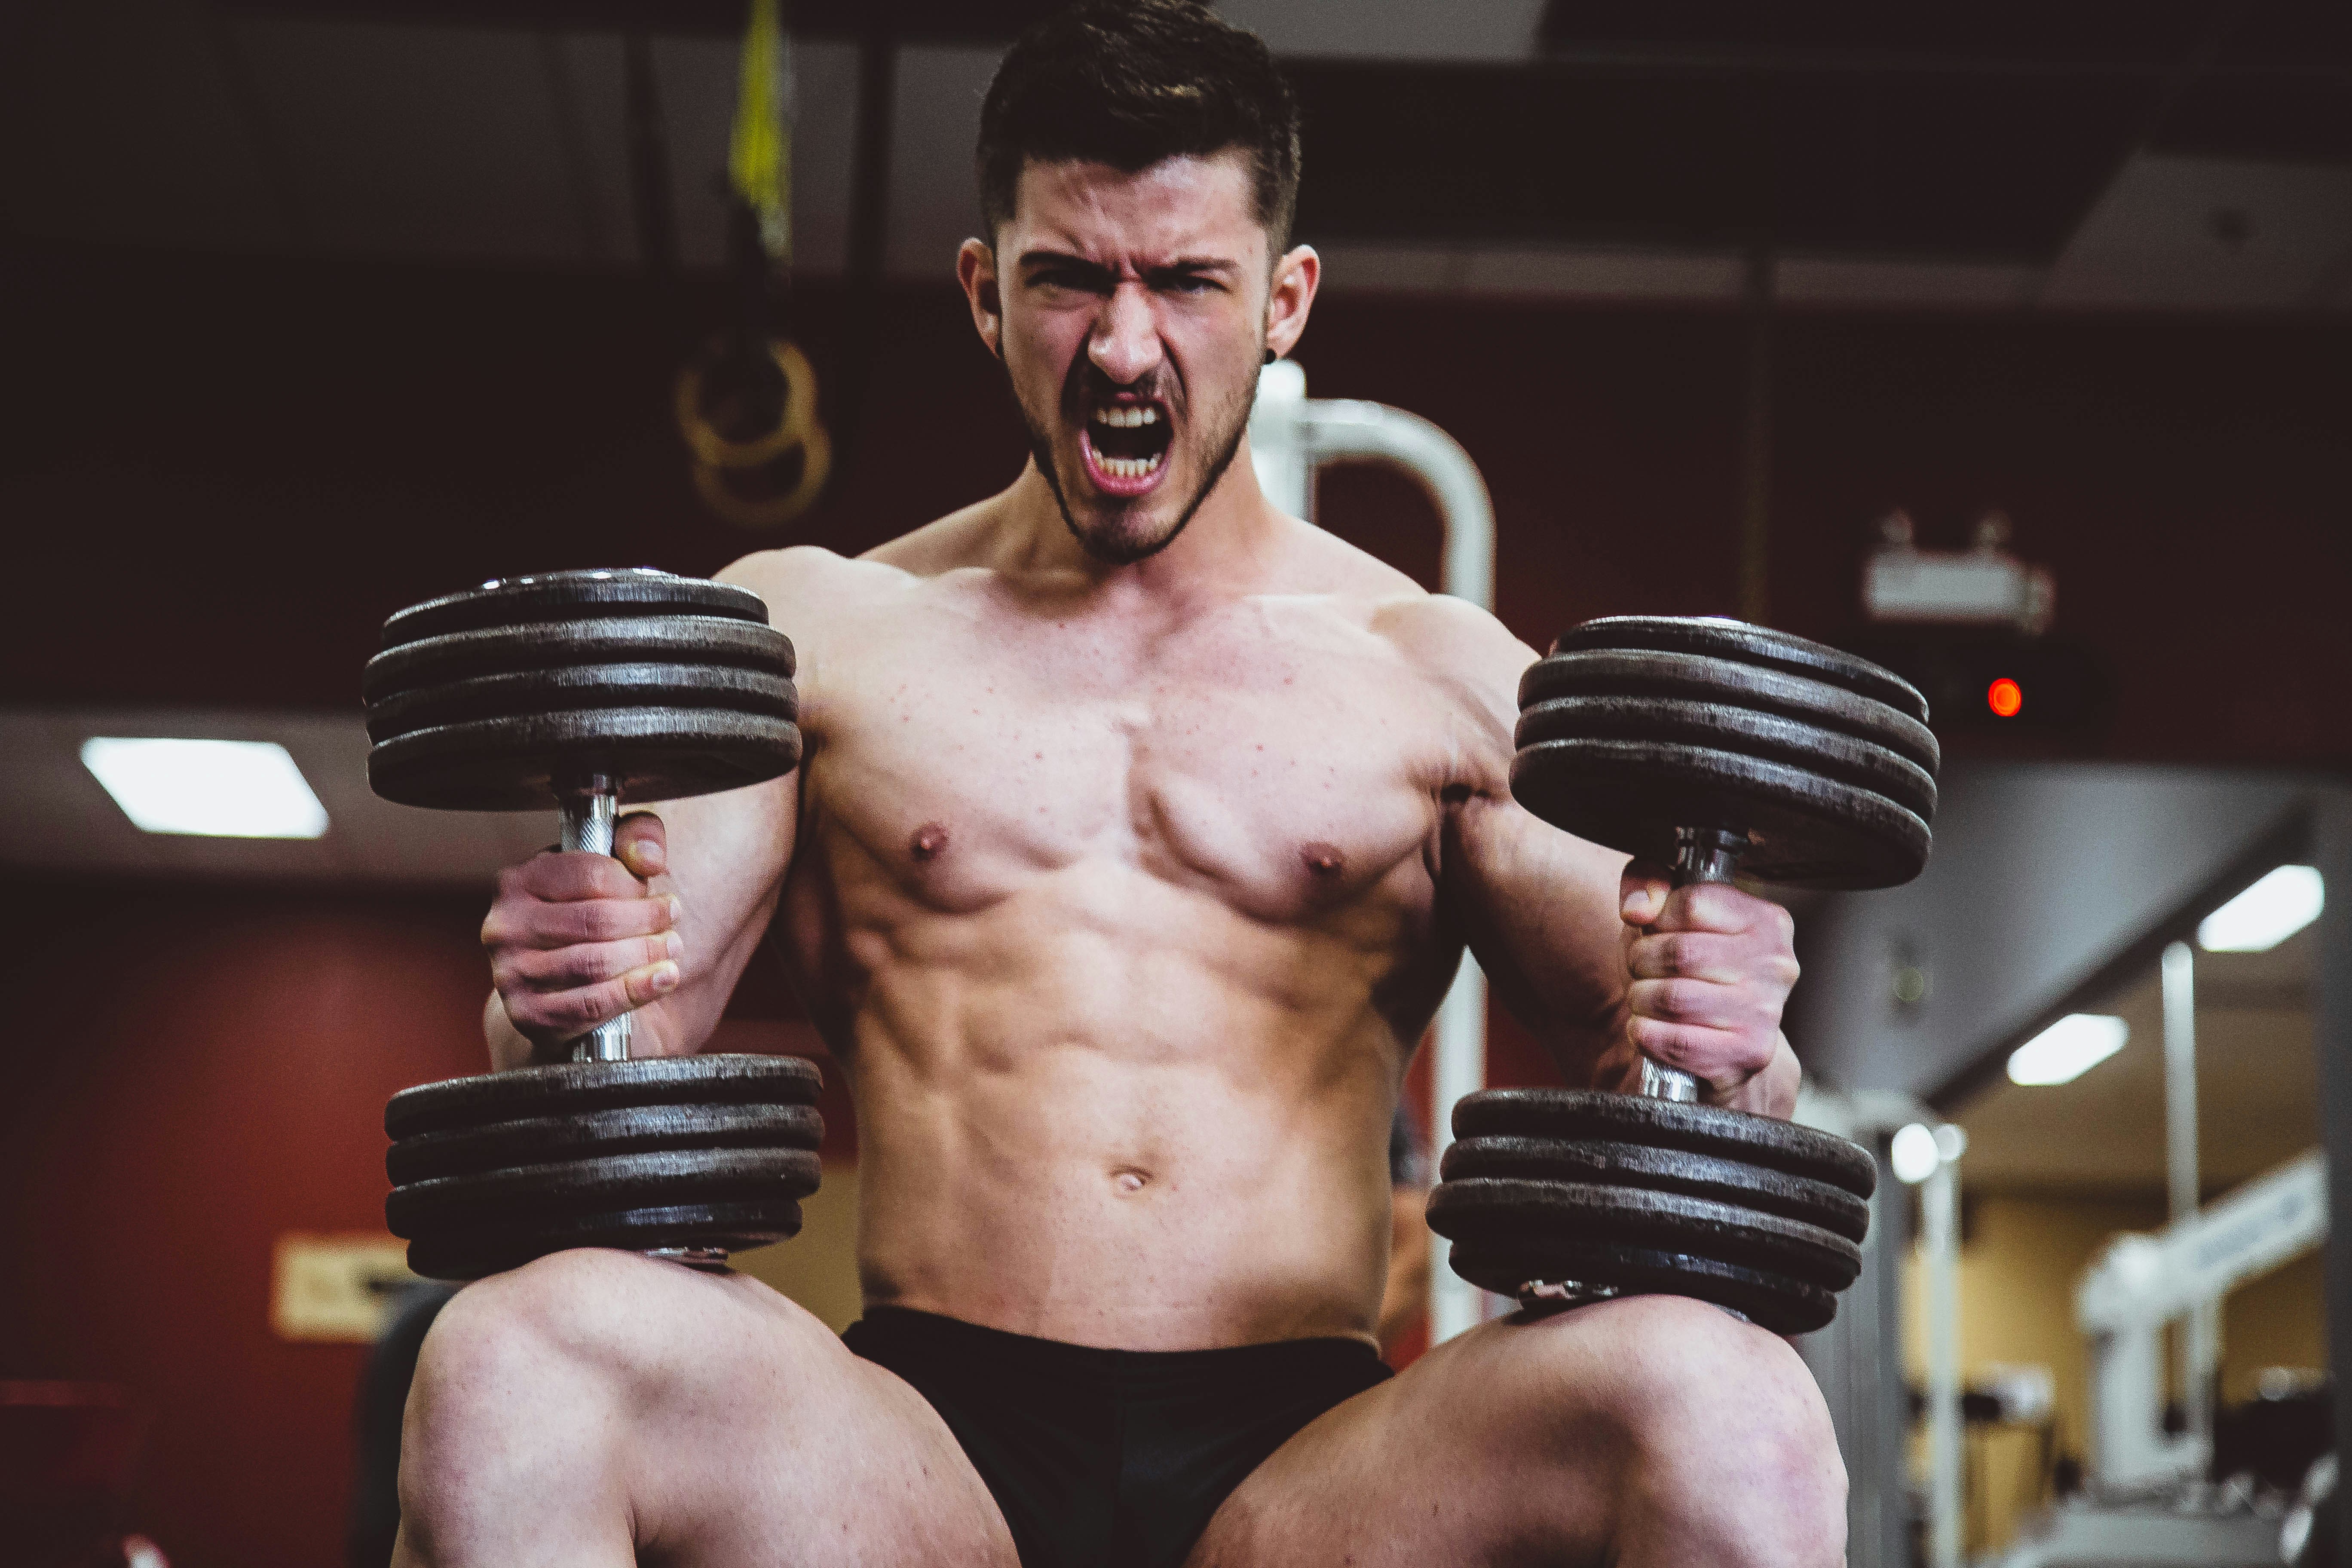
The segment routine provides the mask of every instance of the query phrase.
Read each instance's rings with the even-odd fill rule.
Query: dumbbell
[[[756,594],[733,585],[636,569],[562,572],[497,580],[394,614],[363,677],[373,789],[400,805],[457,810],[558,809],[562,849],[610,854],[619,806],[737,788],[787,774],[800,761],[793,651]],[[626,1014],[583,1036],[567,1061],[417,1086],[394,1095],[387,1107],[387,1221],[418,1274],[454,1280],[478,1278],[570,1247],[617,1247],[703,1266],[798,1233],[801,1200],[819,1185],[818,1068],[806,1060],[740,1054],[632,1059]]]
[[[1534,815],[1585,839],[1670,867],[1675,887],[1746,877],[1792,887],[1853,889],[1895,886],[1917,875],[1928,856],[1939,754],[1921,694],[1889,670],[1817,643],[1735,620],[1625,616],[1584,623],[1522,678],[1513,796]],[[1453,1241],[1451,1266],[1471,1282],[1527,1302],[1572,1304],[1641,1292],[1679,1294],[1713,1301],[1782,1334],[1824,1327],[1859,1268],[1876,1169],[1870,1152],[1844,1139],[1769,1118],[1701,1104],[1690,1075],[1644,1060],[1639,1094],[1560,1089],[1490,1090],[1462,1099],[1428,1212],[1431,1227]]]

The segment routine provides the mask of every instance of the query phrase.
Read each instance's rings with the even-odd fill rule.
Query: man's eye
[[[1200,275],[1184,275],[1164,281],[1161,286],[1164,290],[1187,295],[1198,295],[1219,289],[1220,286],[1213,279]]]

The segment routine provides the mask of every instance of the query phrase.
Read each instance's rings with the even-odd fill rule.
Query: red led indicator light
[[[2016,680],[2007,678],[1994,679],[1988,689],[1987,698],[1988,706],[1995,715],[2004,718],[2015,717],[2021,710],[2023,700],[2021,688]]]

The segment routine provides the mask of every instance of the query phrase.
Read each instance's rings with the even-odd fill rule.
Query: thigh
[[[412,1523],[409,1561],[439,1564],[648,1560],[728,1568],[775,1565],[968,1563],[1013,1568],[1012,1539],[989,1493],[937,1413],[898,1376],[854,1356],[818,1320],[759,1282],[740,1275],[709,1275],[622,1252],[562,1253],[460,1291],[429,1337],[409,1411],[403,1471],[404,1510]]]
[[[1187,1568],[1385,1568],[1389,1565],[1700,1563],[1836,1563],[1843,1555],[1843,1479],[1817,1390],[1787,1342],[1700,1303],[1664,1297],[1611,1302],[1531,1321],[1517,1318],[1483,1326],[1427,1353],[1397,1377],[1337,1407],[1293,1437],[1226,1500],[1189,1561]]]
[[[1222,1507],[1187,1563],[1190,1568],[1307,1568],[1318,1563],[1368,1568],[1594,1559],[1603,1541],[1603,1467],[1591,1446],[1530,1452],[1525,1416],[1539,1397],[1527,1384],[1529,1339],[1579,1339],[1557,1318],[1541,1323],[1486,1325],[1429,1352],[1392,1379],[1342,1404],[1297,1434],[1245,1480]]]

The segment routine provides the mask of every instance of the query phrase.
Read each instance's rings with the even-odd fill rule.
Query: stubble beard
[[[1218,444],[1218,457],[1205,468],[1202,479],[1170,527],[1154,538],[1130,538],[1108,530],[1088,531],[1074,514],[1058,470],[1053,431],[1034,415],[1014,384],[1007,365],[1008,383],[1028,434],[1034,464],[1047,484],[1070,535],[1093,557],[1115,567],[1134,564],[1163,551],[1179,537],[1226,474],[1245,435],[1255,393],[1254,383],[1247,396],[1233,400],[1225,411],[1230,427],[1221,435],[1213,430],[1204,432]],[[1081,359],[1066,385],[1065,402],[1083,425],[1087,408],[1078,405],[1086,388],[1085,362]],[[1176,455],[1172,443],[1165,462]]]

